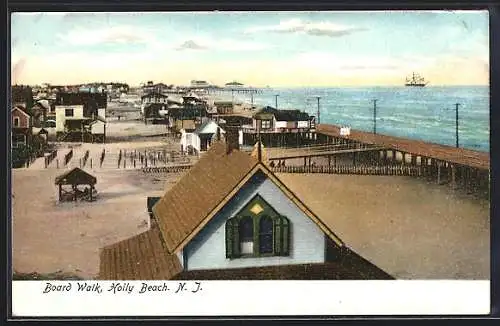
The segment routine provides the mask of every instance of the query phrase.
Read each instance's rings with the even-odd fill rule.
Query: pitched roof
[[[198,134],[204,134],[202,133],[212,134],[217,132],[217,128],[219,128],[219,127],[216,122],[215,122],[212,120],[207,120],[204,122],[196,128],[193,132],[193,133]],[[209,127],[212,125],[214,130],[209,130],[212,128],[206,128]],[[221,129],[221,133],[225,133],[225,131]]]
[[[25,116],[30,117],[32,116],[27,111],[27,109],[22,106],[18,106],[20,105],[16,106],[11,110],[11,112],[16,111],[18,111],[25,115]]]
[[[76,167],[60,175],[55,178],[55,184],[57,185],[62,184],[60,185],[75,184],[88,184],[93,185],[97,183],[97,179],[93,176],[81,169]]]
[[[239,183],[259,162],[244,152],[234,151],[230,155],[226,155],[226,145],[222,142],[215,142],[204,156],[163,196],[153,208],[154,215],[158,220],[158,224],[166,244],[169,253],[173,253],[179,246],[232,191]]]
[[[100,264],[99,279],[104,280],[168,280],[181,271],[182,267],[176,255],[167,255],[164,246],[160,232],[158,228],[153,228],[149,230],[133,237],[103,248],[100,253]]]

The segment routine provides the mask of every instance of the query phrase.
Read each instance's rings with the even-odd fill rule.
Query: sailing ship
[[[406,78],[406,81],[405,86],[410,87],[425,87],[428,83],[424,78],[417,73],[413,73],[412,76]]]

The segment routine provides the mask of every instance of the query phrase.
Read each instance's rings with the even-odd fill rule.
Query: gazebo
[[[97,182],[97,178],[91,175],[79,168],[75,168],[55,178],[55,184],[59,186],[59,201],[76,201],[79,199],[90,201],[93,201],[93,197],[94,187]],[[88,186],[90,187],[85,187],[84,191],[79,190],[77,187],[81,185]],[[71,186],[71,190],[65,190],[62,186]]]

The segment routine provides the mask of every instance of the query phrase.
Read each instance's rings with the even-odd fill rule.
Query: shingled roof
[[[156,217],[168,251],[172,254],[177,248],[198,226],[231,192],[235,187],[258,163],[256,159],[243,152],[235,150],[227,156],[225,142],[216,142],[211,147],[209,151],[191,168],[187,174],[166,193],[153,207],[153,212]]]
[[[77,167],[60,175],[55,178],[55,184],[59,185],[60,184],[64,185],[75,184],[81,184],[96,185],[97,181],[96,177],[93,176],[81,169]]]
[[[99,279],[104,280],[166,280],[170,279],[181,271],[182,267],[176,255],[170,255],[166,253],[160,232],[158,228],[153,228],[134,237],[133,237],[103,248],[100,254],[100,266]]]

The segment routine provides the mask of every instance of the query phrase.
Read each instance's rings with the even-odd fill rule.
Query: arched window
[[[264,216],[260,218],[259,225],[259,253],[264,254],[273,253],[273,219],[268,216]]]
[[[254,222],[252,218],[248,216],[242,218],[239,222],[239,228],[238,226],[239,231],[240,253],[244,255],[247,254],[254,254]]]
[[[288,219],[280,214],[257,194],[235,217],[229,219],[226,223],[225,229],[226,243],[226,257],[232,259],[243,257],[284,256],[290,256],[291,238],[291,225]]]

